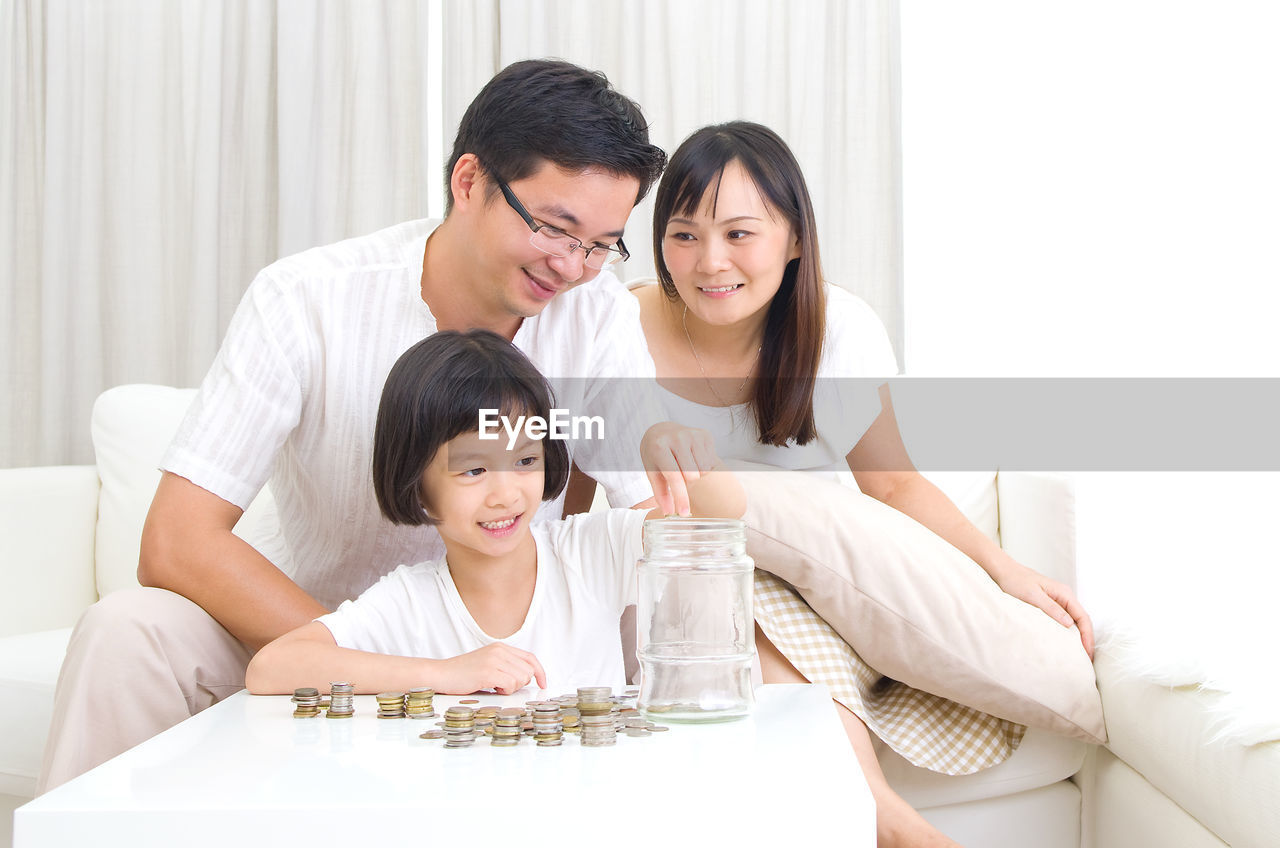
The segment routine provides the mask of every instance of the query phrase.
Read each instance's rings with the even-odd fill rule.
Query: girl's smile
[[[498,520],[478,522],[479,526],[491,536],[495,538],[503,538],[515,532],[518,526],[519,519],[523,517],[523,513]]]

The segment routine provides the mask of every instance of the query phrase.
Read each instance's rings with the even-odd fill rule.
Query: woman
[[[1086,651],[1092,656],[1092,624],[1069,588],[1017,563],[964,517],[948,498],[914,469],[900,437],[887,385],[859,391],[853,378],[884,378],[896,373],[896,364],[883,327],[865,302],[823,280],[811,201],[800,168],[785,142],[765,126],[734,122],[700,129],[682,143],[671,159],[655,197],[654,239],[659,285],[637,285],[642,324],[669,407],[668,418],[710,431],[721,456],[834,475],[923,524],[977,562],[1005,592],[1034,605],[1067,626],[1078,625]],[[876,799],[880,845],[953,845],[889,788],[876,761],[858,681],[826,681],[836,695],[840,713]],[[787,661],[794,655],[785,644],[775,647],[758,625],[759,650],[766,681],[791,682],[815,676]],[[772,601],[761,605],[758,587],[757,618],[767,631]],[[814,617],[797,597],[787,613],[794,616],[798,607]],[[763,575],[772,595],[778,595],[776,582]],[[818,619],[813,628],[835,639]]]

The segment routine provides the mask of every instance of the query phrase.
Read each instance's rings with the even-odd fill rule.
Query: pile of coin
[[[479,735],[488,735],[493,747],[515,747],[524,735],[532,736],[539,747],[555,747],[563,744],[564,734],[577,734],[585,747],[615,746],[619,733],[631,737],[642,737],[669,729],[646,720],[634,704],[639,690],[631,689],[616,697],[609,686],[580,687],[575,694],[565,694],[549,700],[530,700],[523,707],[480,706],[478,699],[465,699],[447,710],[439,727],[420,734],[423,739],[445,739],[446,748],[470,747]],[[298,718],[314,717],[327,708],[329,718],[346,718],[354,715],[354,684],[334,681],[327,701],[313,687],[295,689],[292,700],[296,705],[294,716]],[[419,686],[406,693],[388,692],[375,696],[379,706],[378,718],[435,718],[433,689]]]
[[[560,709],[560,716],[563,733],[576,734],[581,732],[580,715],[578,708],[578,699],[576,694],[566,694],[554,698],[551,702],[556,704]]]
[[[410,719],[428,719],[437,717],[433,705],[434,689],[421,687],[408,690],[405,702],[405,711]]]
[[[326,718],[338,719],[343,718],[351,718],[354,714],[354,685],[348,682],[332,682],[331,687],[330,700]]]
[[[309,687],[296,689],[291,700],[297,705],[293,714],[295,718],[308,718],[318,716],[320,711],[321,703],[321,698],[317,689]]]
[[[614,713],[617,707],[611,696],[611,687],[579,687],[578,692],[578,711],[580,716],[581,734],[581,744],[585,747],[600,747],[616,745],[616,735]]]
[[[647,722],[635,704],[639,691],[635,689],[629,689],[623,696],[619,696],[615,700],[619,708],[614,716],[616,731],[628,736],[637,737],[651,735],[648,728],[653,723]]]
[[[491,743],[492,747],[513,747],[519,744],[523,731],[523,724],[525,717],[525,711],[517,707],[506,707],[498,710],[493,721]]]
[[[645,737],[651,735],[649,724],[643,717],[629,717],[624,719],[622,731],[629,737]]]
[[[563,723],[561,707],[556,701],[537,701],[532,706],[533,733],[537,746],[544,747],[560,746],[563,742]]]
[[[475,710],[468,706],[458,705],[448,708],[445,712],[444,728],[446,748],[455,748],[470,747],[475,739]]]
[[[405,692],[384,692],[375,696],[379,707],[378,719],[397,719],[405,717]]]
[[[475,708],[475,721],[477,734],[485,734],[491,736],[493,731],[493,725],[500,707],[489,705]]]

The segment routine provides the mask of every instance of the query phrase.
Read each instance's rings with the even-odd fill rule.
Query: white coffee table
[[[359,696],[353,719],[294,719],[289,698],[238,694],[16,810],[14,848],[189,846],[295,846],[314,839],[327,846],[409,838],[440,845],[564,846],[573,838],[604,844],[753,845],[777,839],[796,844],[835,840],[851,848],[875,846],[874,803],[824,686],[762,686],[753,716],[738,722],[708,725],[670,725],[671,731],[642,738],[621,737],[613,748],[585,748],[572,736],[560,748],[538,748],[529,738],[513,749],[492,748],[484,739],[460,751],[418,737],[436,721],[379,720],[372,696]],[[482,703],[523,703],[532,693],[509,697],[480,696]],[[436,696],[437,714],[459,698]]]

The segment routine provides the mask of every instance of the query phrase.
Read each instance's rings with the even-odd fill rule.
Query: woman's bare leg
[[[879,765],[867,727],[858,717],[837,701],[833,701],[876,803],[878,848],[959,848],[958,843],[952,841],[926,821],[890,787]],[[755,630],[756,647],[760,661],[763,680],[767,683],[806,683],[810,682],[778,651],[757,624]]]

